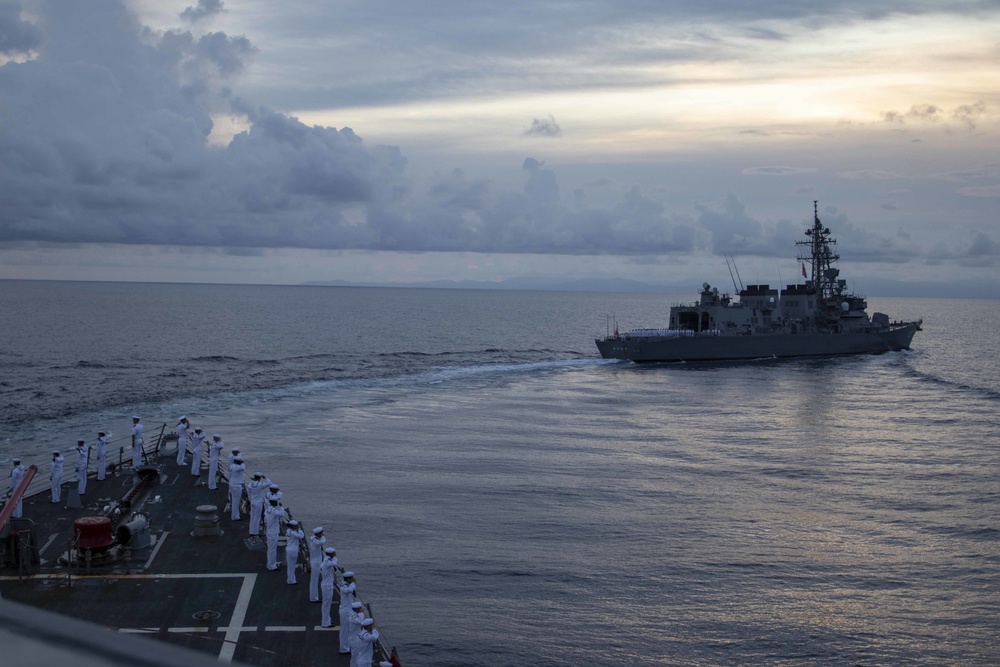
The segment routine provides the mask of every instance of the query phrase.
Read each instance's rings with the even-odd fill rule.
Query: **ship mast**
[[[823,226],[818,216],[818,201],[814,200],[814,223],[812,228],[808,229],[805,233],[810,239],[806,241],[797,241],[796,245],[810,247],[810,256],[806,257],[801,254],[797,257],[801,261],[809,261],[811,268],[811,285],[816,289],[818,298],[821,303],[839,296],[838,282],[839,270],[833,267],[833,263],[840,259],[839,255],[834,252],[831,246],[836,245],[836,239],[832,239],[830,229]]]

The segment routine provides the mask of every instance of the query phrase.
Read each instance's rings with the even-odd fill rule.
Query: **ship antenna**
[[[743,288],[744,290],[744,285],[741,277],[739,273],[737,265],[735,261],[735,257],[733,257],[733,268],[734,268],[736,272],[736,276],[739,281],[741,291]]]
[[[731,277],[731,279],[734,285],[734,291],[739,293],[739,289],[736,283],[736,280],[733,274],[732,266],[731,268],[730,263],[728,255],[723,255],[727,263],[727,267],[729,270]],[[735,264],[735,259],[733,259],[733,263]]]

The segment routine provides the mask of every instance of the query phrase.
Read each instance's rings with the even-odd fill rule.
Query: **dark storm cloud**
[[[11,57],[28,54],[39,46],[42,38],[41,31],[31,23],[21,20],[21,2],[0,2],[0,56]]]

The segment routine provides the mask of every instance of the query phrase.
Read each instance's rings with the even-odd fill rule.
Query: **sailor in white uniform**
[[[269,501],[275,499],[280,501],[284,495],[280,490],[279,486],[275,483],[271,482],[268,487],[267,492],[264,499]]]
[[[340,617],[340,653],[347,653],[351,652],[352,648],[350,644],[350,615],[352,612],[352,605],[355,601],[355,593],[356,587],[353,571],[345,571],[343,574],[343,580],[340,590],[340,605],[339,609]]]
[[[287,576],[286,580],[287,584],[292,585],[297,584],[296,573],[300,543],[305,536],[304,532],[299,525],[298,520],[291,520],[287,522],[286,533],[286,544],[285,555],[287,571]]]
[[[9,493],[12,495],[14,491],[21,482],[26,473],[26,468],[22,465],[19,456],[12,459],[13,466],[10,475],[10,489]],[[22,518],[23,500],[19,499],[17,504],[14,509],[12,514],[12,518]]]
[[[366,616],[363,610],[362,602],[356,601],[351,604],[351,611],[348,616],[349,627],[348,642],[353,649],[356,639],[360,633],[362,628],[361,623],[365,620]],[[355,663],[353,652],[351,664]]]
[[[326,541],[322,527],[315,527],[309,539],[310,563],[310,589],[309,587],[310,602],[320,602],[319,588],[320,566]]]
[[[133,424],[131,432],[132,456],[132,464],[134,468],[138,468],[141,464],[142,451],[143,447],[143,435],[144,429],[139,416],[133,415]]]
[[[203,452],[202,445],[203,441],[206,436],[201,427],[196,427],[191,438],[192,461],[191,474],[194,476],[200,476],[200,472],[203,456]]]
[[[208,488],[213,490],[217,489],[217,476],[219,463],[220,453],[225,446],[219,434],[212,434],[212,441],[209,446],[210,457],[209,461]]]
[[[319,568],[321,576],[321,582],[322,602],[321,606],[322,612],[322,627],[328,628],[332,626],[331,609],[334,590],[335,570],[337,563],[335,555],[335,550],[331,548],[326,548],[324,554],[324,556]],[[340,632],[343,634],[343,627]]]
[[[111,436],[104,431],[99,431],[97,440],[94,446],[95,447],[97,464],[97,480],[101,481],[105,480],[107,463],[106,456],[107,448]]]
[[[240,447],[234,447],[231,451],[228,458],[228,465],[232,464],[235,458],[240,457]]]
[[[264,496],[270,481],[262,472],[255,472],[252,479],[247,486],[247,492],[250,504],[249,527],[249,535],[259,535],[264,508]]]
[[[51,502],[56,503],[60,502],[61,498],[61,484],[63,471],[63,467],[65,459],[57,449],[53,453],[50,471],[50,476],[51,492],[52,498]]]
[[[241,519],[240,510],[240,503],[242,499],[244,480],[244,472],[246,467],[241,457],[235,457],[233,462],[229,467],[229,491],[231,506],[231,519],[237,521]]]
[[[178,465],[184,465],[186,462],[186,456],[189,438],[188,431],[189,423],[186,417],[182,415],[176,428],[178,437],[177,452],[177,457],[176,461]]]
[[[269,506],[265,511],[265,527],[267,547],[267,569],[273,571],[278,570],[277,559],[277,550],[281,521],[283,519],[287,519],[286,511],[278,501],[275,500],[270,502]]]
[[[358,667],[362,666],[367,667],[372,664],[373,658],[373,644],[379,640],[379,632],[374,627],[374,620],[371,618],[365,618],[361,623],[361,630],[356,638],[354,643],[351,647],[352,653],[351,661],[352,667]]]
[[[89,461],[89,449],[84,439],[79,439],[76,451],[77,456],[76,469],[78,484],[78,491],[81,496],[85,495],[87,480],[87,472]]]

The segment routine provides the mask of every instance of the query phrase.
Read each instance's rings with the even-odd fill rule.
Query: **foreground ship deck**
[[[63,502],[52,504],[48,490],[48,473],[44,465],[24,502],[22,519],[14,519],[5,533],[8,561],[18,564],[0,569],[0,595],[5,599],[95,623],[121,634],[142,635],[214,655],[221,661],[261,665],[349,665],[349,656],[339,654],[338,599],[333,600],[334,628],[320,627],[320,605],[308,602],[309,573],[299,571],[297,585],[287,585],[283,559],[277,571],[267,571],[265,543],[248,535],[246,521],[232,521],[224,510],[228,486],[208,490],[205,471],[197,480],[186,466],[177,466],[172,448],[150,456],[147,468],[155,471],[155,479],[135,495],[129,512],[148,516],[149,545],[129,550],[123,559],[105,565],[66,565],[65,556],[74,538],[74,524],[79,518],[103,515],[104,508],[133,489],[138,477],[128,464],[101,481],[91,478],[80,508],[74,508],[75,482],[63,483]],[[215,536],[194,536],[197,506],[216,505],[222,534]],[[37,559],[32,559],[25,548],[17,555],[10,552],[26,542],[28,531],[34,531]],[[385,645],[376,645],[375,662],[389,659]],[[284,553],[284,539],[280,540],[279,555]],[[108,643],[116,638],[109,632]]]

